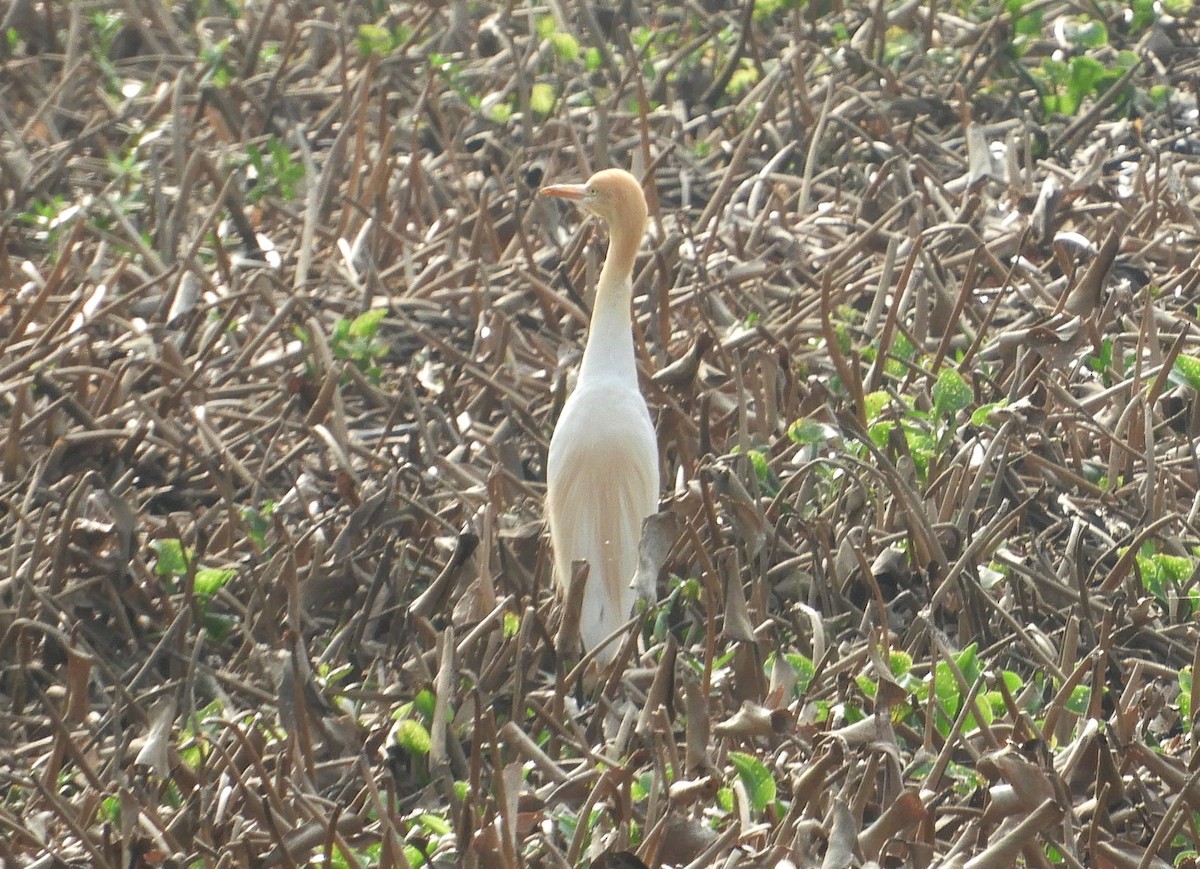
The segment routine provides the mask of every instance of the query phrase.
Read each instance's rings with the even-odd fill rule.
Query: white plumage
[[[543,189],[541,194],[574,200],[607,222],[612,240],[599,279],[586,348],[575,388],[566,402],[551,439],[547,478],[547,514],[554,553],[556,580],[564,587],[570,578],[572,561],[587,560],[589,567],[579,628],[585,648],[592,649],[627,621],[637,597],[631,583],[636,570],[642,521],[656,511],[659,488],[658,447],[653,425],[638,383],[631,318],[632,272],[638,247],[645,230],[647,210],[641,187],[633,176],[621,170],[603,170],[581,185],[554,185]],[[610,661],[618,646],[614,642],[597,653],[602,662]]]

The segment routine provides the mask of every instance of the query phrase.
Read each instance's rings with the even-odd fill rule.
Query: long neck
[[[591,371],[591,378],[602,377],[617,378],[636,386],[637,377],[631,315],[632,273],[637,252],[645,226],[639,222],[636,226],[620,223],[610,226],[611,238],[605,261],[599,277],[587,342],[580,370],[581,382]]]

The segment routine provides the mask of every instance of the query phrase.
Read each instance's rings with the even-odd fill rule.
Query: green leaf
[[[1200,392],[1200,358],[1181,353],[1176,359],[1172,369],[1171,382],[1185,383],[1195,391]],[[1174,376],[1178,374],[1178,382]]]
[[[940,702],[947,717],[951,719],[957,714],[961,701],[958,684],[948,663],[941,661],[935,667],[933,683],[934,697]]]
[[[744,59],[740,67],[732,73],[726,86],[725,93],[733,97],[739,96],[757,83],[760,77],[758,69],[748,60]]]
[[[1040,35],[1043,25],[1043,13],[1041,9],[1024,15],[1016,20],[1015,27],[1016,33],[1023,36],[1036,37]]]
[[[1191,665],[1181,668],[1178,674],[1178,681],[1180,692],[1177,702],[1180,714],[1185,722],[1191,722],[1191,696],[1193,681],[1193,673]]]
[[[891,355],[897,359],[902,360],[911,360],[915,358],[917,351],[917,347],[909,337],[904,333],[900,333],[895,336],[892,344]]]
[[[550,43],[558,57],[563,60],[568,62],[572,62],[579,59],[581,51],[577,40],[570,34],[562,32],[556,32],[549,37]]]
[[[1156,19],[1154,0],[1134,0],[1129,6],[1133,13],[1129,26],[1131,34],[1135,35],[1139,34],[1153,24]]]
[[[1089,56],[1079,56],[1071,59],[1069,69],[1068,93],[1077,106],[1082,103],[1083,99],[1094,91],[1098,82],[1102,79],[1105,73],[1105,68],[1100,62]]]
[[[121,815],[121,806],[119,796],[112,795],[104,798],[101,804],[101,814],[107,819],[109,823],[114,825],[119,824]]]
[[[1067,40],[1078,46],[1088,48],[1099,48],[1108,45],[1108,34],[1107,29],[1101,21],[1090,19],[1086,16],[1082,16],[1069,21],[1064,29]],[[1076,60],[1080,58],[1072,58]]]
[[[1014,22],[1014,29],[1017,34],[1027,36],[1035,36],[1040,35],[1042,24],[1042,10],[1035,10],[1026,14],[1023,11],[1029,0],[1006,0],[1005,7],[1012,17]]]
[[[889,654],[889,668],[893,676],[898,678],[906,675],[913,669],[913,660],[911,655],[902,650],[892,650]]]
[[[949,778],[958,783],[955,789],[962,794],[967,794],[986,786],[987,780],[972,767],[966,766],[952,761],[947,764],[945,773]]]
[[[1163,554],[1155,555],[1155,560],[1164,579],[1179,584],[1185,583],[1191,577],[1194,567],[1193,559],[1185,556],[1174,556]]]
[[[204,612],[201,619],[205,631],[215,643],[220,644],[228,638],[237,623],[237,619],[231,615],[209,612]]]
[[[205,753],[204,744],[197,739],[188,739],[188,741],[179,747],[179,758],[188,769],[199,769],[203,762]]]
[[[1138,64],[1140,60],[1139,55],[1134,51],[1127,49],[1122,49],[1117,52],[1113,68],[1109,70],[1110,77],[1114,80],[1121,77],[1124,73]]]
[[[864,401],[865,406],[864,410],[866,418],[869,423],[878,419],[882,412],[889,404],[891,400],[891,396],[885,391],[876,391],[866,395]]]
[[[1023,680],[1020,675],[1012,671],[1004,670],[1001,674],[1002,679],[1010,694],[1014,695],[1022,689],[1024,685]]]
[[[1150,86],[1147,90],[1147,94],[1151,101],[1154,107],[1158,111],[1165,111],[1169,106],[1171,96],[1174,90],[1171,86],[1163,84],[1156,84]]]
[[[213,568],[202,568],[197,570],[195,577],[195,593],[203,597],[210,597],[227,584],[236,574],[236,570],[232,568],[221,569]]]
[[[273,501],[265,501],[260,509],[250,506],[241,508],[239,512],[242,520],[247,527],[247,533],[250,539],[261,549],[266,549],[266,535],[270,527],[269,518],[274,511],[275,505]]]
[[[762,762],[752,755],[740,752],[729,752],[729,759],[739,776],[755,810],[761,813],[776,798],[776,784],[772,774]]]
[[[795,420],[789,427],[787,434],[792,441],[803,446],[810,446],[824,443],[833,440],[837,437],[837,430],[830,426],[812,419]]]
[[[1006,398],[999,401],[985,404],[977,408],[972,414],[970,419],[973,426],[977,427],[981,427],[987,423],[994,412],[1006,406],[1008,402]]]
[[[878,686],[877,682],[865,675],[861,674],[854,678],[861,693],[868,698],[873,699],[876,697]]]
[[[754,5],[753,18],[757,21],[764,21],[776,15],[784,6],[783,0],[754,0]]]
[[[1102,341],[1100,350],[1094,355],[1087,357],[1087,361],[1090,368],[1095,372],[1103,375],[1112,367],[1113,361],[1113,342],[1111,338],[1107,338]]]
[[[1082,715],[1086,714],[1090,701],[1091,687],[1086,685],[1077,685],[1072,691],[1071,696],[1065,704],[1067,710],[1077,715]]]
[[[533,85],[530,95],[530,107],[535,114],[541,117],[548,117],[554,108],[555,98],[553,87],[546,83],[538,83]]]
[[[1040,69],[1047,81],[1057,86],[1065,85],[1069,79],[1068,68],[1066,62],[1051,58],[1047,58],[1043,63]]]
[[[724,812],[731,812],[734,808],[734,797],[732,789],[728,787],[720,787],[716,796],[716,803],[718,808]]]
[[[874,444],[881,449],[886,447],[891,433],[896,427],[894,421],[886,420],[874,424],[870,426],[868,432],[871,439]]]
[[[431,748],[431,738],[429,732],[422,723],[412,719],[406,719],[399,722],[393,732],[396,744],[413,756],[423,756],[428,754]]]
[[[1143,587],[1157,598],[1161,600],[1165,599],[1165,590],[1158,563],[1154,557],[1138,554],[1135,558],[1135,562]]]
[[[304,178],[304,167],[302,163],[293,160],[291,152],[285,144],[279,139],[272,139],[269,144],[275,185],[283,197],[289,199],[294,198],[296,185]]]
[[[322,685],[326,687],[332,686],[346,679],[353,673],[354,669],[349,663],[343,664],[332,668],[328,663],[323,663],[318,666],[317,673]]]
[[[357,338],[373,339],[382,320],[386,316],[387,310],[382,308],[370,310],[356,317],[349,326],[348,333],[350,337]]]
[[[980,696],[989,707],[992,714],[988,721],[989,725],[998,716],[1003,717],[1007,711],[1002,693],[998,690],[981,692]]]
[[[797,692],[803,692],[807,690],[815,674],[815,666],[812,660],[803,654],[795,653],[790,653],[785,656],[787,664],[791,667],[795,674],[796,680],[795,688]]]
[[[538,18],[535,26],[537,35],[539,39],[548,39],[557,32],[557,26],[554,17],[548,14]]]
[[[978,659],[978,643],[971,643],[960,652],[955,658],[955,663],[969,686],[974,684],[982,674],[982,667]]]
[[[350,869],[354,866],[378,865],[378,859],[373,859],[365,850],[352,850],[353,861],[339,845],[331,851],[328,865],[334,869]]]
[[[910,55],[914,54],[919,48],[919,43],[913,32],[902,27],[894,26],[886,31],[884,43],[884,60],[889,64],[895,65],[899,61]]]
[[[957,370],[952,368],[945,368],[940,373],[932,391],[936,411],[943,416],[952,416],[969,405],[973,397],[973,393],[969,384]]]
[[[911,456],[919,472],[923,475],[928,471],[930,461],[938,447],[936,441],[928,432],[913,427],[905,426],[905,434]]]
[[[1193,7],[1193,0],[1163,0],[1162,5],[1165,12],[1174,17],[1179,18],[1183,18],[1189,16]]]
[[[422,827],[430,833],[439,837],[449,835],[453,829],[452,825],[442,816],[433,814],[428,812],[424,812],[418,816],[417,821]]]
[[[766,458],[762,451],[754,449],[746,450],[746,454],[754,470],[757,480],[762,481],[768,479],[770,472],[770,468]]]
[[[369,23],[359,25],[356,41],[360,54],[365,57],[374,54],[387,54],[393,46],[391,35],[385,27]]]
[[[431,722],[436,708],[436,697],[432,690],[427,689],[423,689],[417,693],[413,703],[414,707],[423,717],[427,721]]]
[[[990,725],[995,719],[993,707],[986,697],[987,691],[982,694],[977,694],[973,706],[973,711],[966,716],[963,727],[965,732],[970,732],[978,728],[982,719],[983,724]]]
[[[654,786],[654,774],[646,772],[634,779],[630,784],[630,797],[634,803],[638,803],[648,798]]]
[[[639,51],[645,49],[654,40],[655,34],[654,30],[647,27],[639,26],[634,28],[630,35],[630,38],[634,45]]]
[[[192,555],[179,539],[167,538],[152,541],[150,545],[156,554],[155,573],[161,577],[186,575]]]
[[[999,570],[992,566],[980,565],[978,569],[979,579],[981,588],[988,590],[996,587],[1006,579],[1007,575],[1003,570]]]

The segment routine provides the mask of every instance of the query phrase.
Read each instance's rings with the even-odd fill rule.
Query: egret
[[[632,275],[637,251],[647,225],[647,205],[641,186],[630,173],[615,168],[597,172],[585,184],[556,184],[541,188],[541,195],[572,200],[607,223],[611,240],[598,281],[586,344],[576,384],[565,403],[550,442],[547,472],[547,515],[554,557],[555,578],[564,591],[571,579],[572,563],[583,559],[590,566],[583,593],[580,633],[585,649],[593,650],[628,619],[638,592],[630,585],[636,571],[642,521],[656,511],[660,484],[657,440],[647,405],[639,387],[632,328]],[[597,652],[597,660],[607,664],[616,654],[616,645],[610,644]]]

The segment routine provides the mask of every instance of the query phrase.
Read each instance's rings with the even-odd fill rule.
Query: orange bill
[[[578,201],[583,199],[586,193],[587,187],[583,184],[556,184],[543,187],[539,190],[539,195],[561,198]]]

